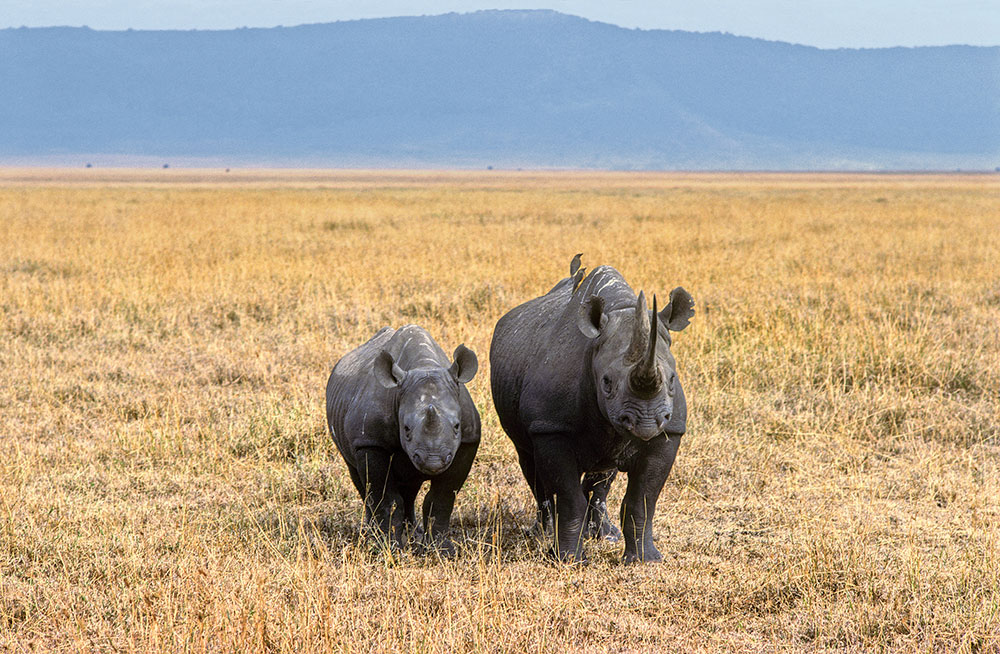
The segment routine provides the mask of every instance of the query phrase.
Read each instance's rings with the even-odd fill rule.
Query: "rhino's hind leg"
[[[528,535],[543,538],[553,530],[553,514],[551,500],[546,492],[544,485],[537,476],[533,449],[516,446],[519,464],[523,474],[531,490],[537,506],[536,519],[533,525],[525,531]]]
[[[543,491],[537,502],[536,521],[528,531],[539,538],[544,538],[551,534],[554,528],[554,511],[551,499],[547,499]]]
[[[611,521],[607,506],[607,498],[611,485],[617,474],[617,470],[605,471],[607,472],[589,473],[584,475],[582,484],[583,492],[588,501],[586,524],[588,538],[600,538],[610,542],[618,542],[622,537],[622,533]]]
[[[412,538],[414,542],[419,542],[423,537],[423,529],[421,524],[416,520],[415,511],[415,500],[421,485],[419,482],[415,484],[410,484],[401,487],[400,491],[402,498],[402,503],[405,538]]]

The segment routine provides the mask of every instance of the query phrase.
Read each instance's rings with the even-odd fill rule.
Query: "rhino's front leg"
[[[428,545],[446,556],[455,555],[455,548],[450,538],[450,520],[457,494],[468,475],[477,451],[479,442],[461,444],[449,468],[432,479],[423,504],[423,516],[425,539]]]
[[[587,502],[581,486],[581,471],[569,439],[564,434],[543,434],[533,437],[536,464],[539,477],[544,481],[544,487],[555,513],[553,524],[554,536],[554,554],[559,560],[584,562],[587,558],[583,546],[587,508]]]
[[[661,435],[645,443],[628,470],[628,483],[621,509],[621,524],[625,542],[624,562],[628,563],[638,561],[660,561],[662,556],[653,543],[652,526],[656,503],[671,469],[680,441],[680,435],[666,436]]]
[[[380,448],[368,447],[357,450],[357,469],[360,482],[364,489],[365,525],[374,532],[376,538],[386,542],[392,549],[402,549],[404,542],[404,504],[402,496],[393,479],[391,472],[392,454]]]

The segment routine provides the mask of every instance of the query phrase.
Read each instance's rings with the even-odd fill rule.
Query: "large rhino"
[[[607,519],[606,496],[616,471],[628,472],[628,484],[620,514],[625,562],[662,559],[652,540],[652,521],[656,502],[671,468],[686,424],[686,403],[670,348],[670,332],[684,329],[693,315],[693,299],[682,287],[675,288],[666,307],[657,313],[655,295],[649,312],[643,292],[637,297],[618,270],[600,265],[585,278],[578,254],[571,263],[570,276],[557,283],[548,293],[510,310],[496,325],[490,352],[492,397],[503,428],[515,445],[521,468],[538,504],[538,520],[543,530],[554,519],[554,555],[565,560],[585,560],[582,544],[589,523],[597,526],[593,531],[614,540],[618,534]]]
[[[476,355],[462,344],[456,347],[453,363],[425,329],[411,324],[396,330],[386,327],[338,361],[329,378],[326,395],[328,424],[334,441],[346,463],[353,482],[364,501],[366,528],[394,548],[403,548],[406,534],[415,524],[414,500],[423,482],[430,480],[430,486],[423,503],[423,530],[426,543],[448,555],[455,553],[448,530],[455,499],[469,472],[482,435],[480,417],[465,385],[479,369]]]

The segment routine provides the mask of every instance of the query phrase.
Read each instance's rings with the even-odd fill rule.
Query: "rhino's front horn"
[[[430,429],[435,427],[439,418],[439,414],[436,408],[432,403],[427,408],[424,414],[424,422],[425,428]]]
[[[646,347],[641,358],[635,365],[630,374],[630,384],[633,391],[641,395],[652,395],[659,391],[662,384],[662,381],[656,357],[657,327],[657,304],[656,297],[654,294],[652,320],[649,319],[644,307],[643,313],[649,330],[646,340]],[[640,293],[640,299],[644,305],[644,299]]]
[[[628,348],[625,354],[625,360],[627,364],[635,364],[641,361],[645,356],[648,343],[648,337],[650,321],[647,308],[644,292],[640,291],[635,308],[635,317],[632,337]]]

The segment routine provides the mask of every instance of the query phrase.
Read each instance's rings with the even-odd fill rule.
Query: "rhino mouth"
[[[416,468],[424,474],[439,474],[449,467],[454,457],[454,454],[440,454],[423,452],[418,450],[411,455],[411,460]]]
[[[664,411],[658,420],[648,416],[637,417],[629,413],[624,413],[619,416],[615,422],[616,429],[622,434],[634,437],[644,441],[648,441],[665,432],[671,416]]]

